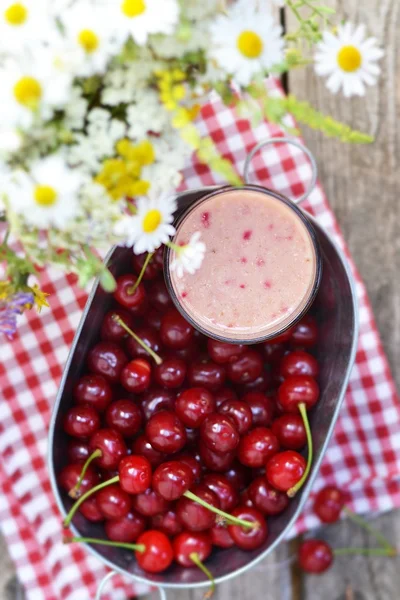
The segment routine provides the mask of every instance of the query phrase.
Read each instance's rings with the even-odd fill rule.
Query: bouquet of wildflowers
[[[173,190],[181,183],[181,171],[192,152],[232,184],[241,183],[230,163],[219,155],[210,138],[201,137],[195,123],[202,102],[212,89],[254,122],[262,118],[283,124],[288,111],[299,121],[345,141],[367,143],[372,138],[319,113],[306,102],[291,96],[280,98],[268,94],[264,78],[312,63],[334,94],[342,90],[345,96],[364,94],[365,86],[374,84],[380,71],[377,62],[383,54],[374,38],[367,38],[364,27],[347,24],[334,27],[332,10],[320,4],[319,0],[286,0],[286,10],[292,10],[298,22],[295,31],[284,33],[275,18],[283,2],[268,0],[82,0],[0,0],[0,220],[0,330],[10,335],[15,329],[17,315],[36,304],[38,310],[48,302],[38,283],[39,268],[51,265],[76,274],[82,287],[96,275],[105,289],[112,291],[115,282],[98,255],[112,244],[131,245],[134,253],[149,253],[143,259],[145,268],[157,248],[164,244],[172,245],[175,255],[173,266],[178,274],[199,268],[205,249],[198,233],[184,247],[174,247],[170,239],[174,235],[173,216],[175,205]]]

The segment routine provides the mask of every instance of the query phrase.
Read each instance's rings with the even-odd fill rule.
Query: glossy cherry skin
[[[70,436],[78,438],[88,438],[98,430],[100,426],[100,417],[97,411],[92,406],[74,406],[69,409],[65,416],[63,424],[64,431]]]
[[[278,399],[280,404],[285,412],[294,413],[298,414],[298,405],[303,402],[306,406],[307,410],[311,409],[315,404],[319,397],[319,387],[314,378],[306,375],[289,376],[280,386],[278,390]]]
[[[246,349],[241,355],[238,360],[227,365],[227,375],[232,382],[236,384],[244,384],[249,383],[257,379],[261,374],[263,370],[263,361],[261,355],[257,352],[251,349]]]
[[[246,488],[249,483],[250,479],[250,473],[248,469],[243,465],[236,460],[223,475],[233,484],[234,488],[240,491]]]
[[[266,465],[266,477],[268,482],[276,489],[282,491],[287,491],[293,487],[301,478],[304,473],[306,466],[306,461],[303,456],[296,452],[291,450],[287,450],[276,454],[269,459]]]
[[[133,275],[127,274],[117,278],[116,285],[116,289],[113,295],[116,301],[121,305],[128,309],[137,308],[144,303],[146,295],[145,288],[141,282],[132,294],[131,290],[136,283],[137,277]]]
[[[127,453],[127,449],[122,435],[118,432],[112,429],[100,429],[90,438],[89,447],[91,453],[98,449],[102,451],[102,456],[95,459],[98,466],[103,469],[112,470],[118,468],[119,462]]]
[[[237,400],[227,400],[218,407],[218,413],[230,417],[234,423],[239,434],[239,435],[243,435],[251,428],[253,419],[252,418],[252,413],[249,406],[245,402]]]
[[[293,375],[307,375],[316,378],[319,372],[319,366],[317,361],[313,355],[301,350],[294,350],[294,351],[287,353],[282,359],[280,366],[280,374],[284,379]]]
[[[156,493],[155,491],[150,488],[148,488],[144,493],[137,494],[132,497],[132,507],[139,513],[147,517],[151,517],[160,514],[164,513],[171,508],[171,503],[168,502]]]
[[[318,329],[315,318],[311,315],[308,314],[299,321],[293,328],[291,336],[291,344],[297,347],[308,348],[315,346],[318,340]]]
[[[329,569],[333,561],[333,553],[331,548],[325,541],[314,539],[310,539],[301,543],[298,550],[298,561],[301,568],[308,573],[315,574],[320,574]]]
[[[213,546],[224,548],[228,548],[233,547],[235,543],[230,534],[227,528],[224,524],[217,524],[210,529],[209,533]]]
[[[250,497],[249,492],[249,488],[248,488],[240,493],[240,505],[243,506],[250,507],[254,508],[254,505]]]
[[[214,414],[208,415],[203,422],[200,429],[200,436],[205,445],[214,452],[222,453],[234,451],[239,443],[240,437],[237,429],[234,424],[233,420],[229,416],[225,416],[221,414],[215,413]]]
[[[167,569],[172,562],[174,557],[173,550],[171,543],[167,536],[162,532],[154,530],[148,530],[139,536],[136,544],[143,544],[146,548],[144,552],[135,551],[135,555],[138,565],[145,571],[151,573],[158,573]]]
[[[129,362],[123,369],[121,373],[120,380],[123,387],[130,392],[138,394],[148,389],[151,381],[151,366],[148,360],[140,358],[141,359],[135,359]]]
[[[96,494],[96,501],[101,513],[105,518],[110,519],[122,518],[128,514],[131,506],[131,499],[128,493],[121,489],[121,487],[117,484],[112,484],[100,490]]]
[[[149,347],[158,355],[161,351],[161,343],[157,331],[149,327],[142,327],[140,328],[134,328],[134,333]],[[129,336],[125,343],[125,347],[128,355],[133,359],[142,358],[149,360],[149,354],[133,337]]]
[[[191,553],[196,553],[201,562],[202,561],[206,560],[211,553],[212,549],[212,544],[210,536],[208,533],[183,531],[172,541],[175,561],[180,565],[184,567],[193,567],[194,565],[193,561],[190,557]]]
[[[152,471],[150,463],[145,457],[137,455],[131,455],[125,457],[120,461],[118,469],[119,475],[119,482],[122,489],[129,494],[139,494],[145,492],[150,487],[152,478]]]
[[[148,421],[152,415],[161,410],[168,410],[173,411],[175,408],[175,394],[171,391],[167,389],[157,388],[153,388],[144,393],[141,397],[141,408],[145,421]]]
[[[127,399],[121,399],[110,404],[105,414],[105,421],[108,427],[115,429],[125,437],[133,437],[140,430],[142,422],[142,416],[140,408],[131,400]]]
[[[194,330],[192,326],[188,323],[178,311],[175,308],[168,311],[163,317],[161,322],[160,335],[161,341],[166,347],[177,350],[182,349],[189,345],[193,338]]]
[[[204,388],[196,387],[194,388],[189,388],[178,395],[175,404],[175,410],[177,414],[186,427],[193,428],[199,428],[207,416],[214,412],[216,407],[214,398],[211,392]]]
[[[88,355],[87,364],[90,371],[103,376],[111,383],[118,383],[121,372],[128,360],[123,350],[118,345],[113,342],[99,342],[89,351]]]
[[[239,494],[232,484],[224,475],[217,473],[208,473],[203,478],[202,483],[214,492],[219,498],[221,509],[226,512],[230,512],[238,503],[239,499]]]
[[[331,523],[336,522],[339,518],[345,502],[345,497],[342,491],[334,486],[326,486],[319,491],[316,495],[313,508],[315,513],[323,523]]]
[[[275,413],[275,406],[271,397],[267,397],[264,393],[253,391],[245,394],[241,400],[247,404],[251,410],[253,426],[257,427],[258,426],[269,427],[273,420]]]
[[[130,510],[124,517],[116,519],[110,519],[106,521],[104,526],[107,537],[111,540],[128,543],[132,543],[136,541],[138,537],[142,534],[146,527],[146,519],[140,514],[132,510]]]
[[[154,491],[167,501],[173,501],[179,498],[190,488],[193,483],[193,474],[191,468],[185,463],[178,461],[166,461],[157,467],[153,475],[152,484]]]
[[[228,530],[236,545],[241,549],[250,551],[255,549],[262,545],[267,538],[268,534],[267,524],[261,512],[254,508],[243,506],[238,506],[230,513],[235,517],[258,524],[258,528],[246,528],[236,525],[228,525]]]
[[[262,427],[257,427],[250,431],[244,436],[241,438],[238,450],[238,459],[243,465],[254,468],[264,466],[268,459],[278,452],[279,448],[278,440],[270,429]]]
[[[135,439],[132,445],[132,452],[135,454],[144,456],[148,460],[152,467],[158,466],[165,458],[165,454],[154,449],[144,434]]]
[[[86,461],[90,454],[89,449],[88,441],[84,441],[77,438],[73,438],[68,441],[68,445],[67,450],[68,460],[72,463],[82,463]]]
[[[182,496],[179,500],[176,507],[177,515],[184,528],[190,531],[204,531],[210,529],[215,523],[215,514],[206,508],[194,501]],[[204,485],[201,484],[194,487],[191,491],[200,498],[216,508],[220,508],[220,505],[218,497],[214,492]]]
[[[302,418],[299,414],[284,414],[275,420],[272,425],[272,430],[276,436],[281,447],[287,449],[298,450],[304,447],[307,440],[306,433]]]
[[[156,515],[151,518],[150,523],[150,527],[157,530],[161,531],[169,537],[173,537],[179,534],[183,529],[182,525],[179,521],[174,509],[170,509],[165,513]]]
[[[226,372],[224,367],[211,361],[203,360],[190,364],[188,371],[188,381],[192,387],[203,387],[212,392],[217,392],[224,384],[226,376]]]
[[[179,350],[175,350],[169,349],[167,354],[168,358],[178,358],[182,360],[187,364],[198,360],[201,356],[201,352],[197,341],[194,335],[192,340],[186,347]]]
[[[183,463],[192,470],[192,479],[193,483],[197,483],[201,476],[201,466],[194,456],[186,453],[182,453],[175,456],[174,457],[175,460]]]
[[[82,464],[78,463],[72,463],[63,468],[61,472],[59,473],[58,478],[59,485],[68,493],[77,484],[81,474],[82,468]],[[101,481],[98,473],[90,464],[86,472],[79,489],[79,496],[95,486]]]
[[[210,357],[215,363],[220,364],[227,364],[236,361],[243,353],[246,349],[244,345],[226,343],[209,338],[207,344],[208,353]]]
[[[156,261],[155,256],[153,256],[150,261],[147,265],[143,275],[143,280],[152,280],[157,278],[160,274],[161,270],[157,260]],[[140,254],[133,254],[132,261],[132,265],[133,269],[137,275],[140,275],[145,261],[147,257],[147,253]]]
[[[266,480],[264,476],[260,476],[252,481],[248,489],[248,493],[252,503],[258,510],[267,515],[273,516],[279,514],[285,510],[289,503],[289,499],[286,493],[274,489]]]
[[[250,382],[240,385],[239,389],[241,395],[245,394],[248,392],[266,392],[273,387],[273,382],[271,373],[263,370],[261,374],[254,380]]]
[[[102,324],[100,333],[102,341],[109,341],[119,343],[129,335],[124,328],[118,323],[116,321],[114,317],[116,316],[120,317],[127,326],[132,329],[134,325],[133,317],[128,311],[121,308],[115,308],[105,314]]]
[[[100,375],[96,375],[85,375],[79,379],[73,390],[73,397],[76,403],[91,406],[101,413],[105,410],[112,400],[112,390],[106,379]]]
[[[231,466],[234,460],[236,455],[236,451],[227,452],[223,453],[219,453],[212,451],[201,439],[199,445],[200,456],[203,463],[209,470],[221,473],[227,471]]]
[[[147,423],[145,432],[148,440],[153,447],[161,452],[170,453],[178,452],[185,446],[187,438],[185,429],[182,423],[178,417],[174,412],[164,410],[154,414]]]
[[[162,315],[163,314],[158,311],[154,309],[150,309],[147,313],[146,316],[146,320],[147,324],[151,329],[155,329],[158,333],[161,326]]]
[[[181,359],[173,357],[170,357],[163,360],[163,361],[160,365],[156,365],[154,369],[154,379],[158,385],[172,389],[181,387],[185,379],[187,370],[186,363]]]
[[[266,362],[274,366],[280,363],[280,362],[287,351],[286,348],[288,347],[282,343],[269,343],[268,341],[262,344],[262,349],[264,357]]]
[[[100,522],[104,520],[104,517],[99,508],[97,504],[96,496],[90,497],[81,504],[79,511],[88,521],[93,522]]]
[[[149,286],[148,291],[148,295],[150,304],[157,310],[162,313],[166,312],[168,309],[173,308],[173,303],[165,284],[162,279],[158,279]]]
[[[214,394],[216,406],[217,408],[226,401],[231,400],[237,400],[238,398],[237,394],[232,388],[224,387],[220,389]]]

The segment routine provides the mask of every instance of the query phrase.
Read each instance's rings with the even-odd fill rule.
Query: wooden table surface
[[[322,80],[315,76],[311,68],[290,74],[289,89],[300,98],[306,99],[321,110],[351,125],[374,135],[377,141],[371,146],[347,146],[304,128],[303,134],[307,144],[316,156],[320,171],[320,178],[341,226],[346,240],[367,287],[398,389],[400,388],[400,370],[398,356],[400,345],[400,170],[400,86],[397,80],[400,75],[400,4],[399,0],[327,0],[326,4],[336,8],[340,16],[358,23],[366,23],[369,29],[383,44],[386,54],[382,61],[383,73],[378,86],[369,90],[366,98],[349,100],[333,96],[327,91]],[[396,559],[349,557],[338,559],[332,569],[322,576],[312,577],[299,573],[290,557],[295,553],[297,541],[282,546],[263,564],[244,575],[220,586],[214,600],[397,600],[400,596],[400,562]],[[318,531],[318,535],[337,546],[368,546],[371,540],[349,523],[345,522]],[[23,600],[23,593],[17,581],[4,544],[0,541],[0,600]],[[394,541],[400,539],[400,512],[394,512],[375,519],[375,524]],[[168,595],[175,600],[201,600],[204,591],[188,591]]]

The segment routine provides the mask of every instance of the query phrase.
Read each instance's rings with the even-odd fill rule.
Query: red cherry
[[[220,389],[215,393],[215,398],[216,406],[217,408],[226,401],[231,400],[237,400],[238,398],[237,394],[236,393],[233,389],[226,387],[224,387]]]
[[[145,571],[151,573],[158,573],[164,571],[169,567],[173,560],[174,555],[171,543],[166,535],[160,531],[152,530],[148,530],[139,536],[137,543],[145,546],[144,552],[135,551],[135,555],[138,565]]]
[[[89,449],[88,443],[77,438],[73,438],[68,441],[68,445],[67,450],[68,460],[73,463],[82,463],[86,461],[90,454]]]
[[[133,292],[133,287],[135,286],[137,279],[135,275],[126,274],[117,278],[116,289],[114,293],[114,297],[117,302],[123,306],[130,309],[136,309],[144,303],[146,296],[144,287],[141,282]]]
[[[125,437],[133,437],[141,429],[142,418],[140,408],[132,401],[128,399],[121,399],[110,404],[105,414],[105,421],[108,427],[115,429]]]
[[[285,378],[295,375],[305,375],[317,378],[319,371],[319,366],[317,360],[310,354],[301,350],[296,350],[286,354],[283,358],[280,365],[280,375]]]
[[[151,518],[150,523],[151,529],[155,529],[161,531],[171,538],[179,534],[182,530],[182,526],[177,517],[175,510],[171,509],[165,513],[156,515]]]
[[[226,372],[224,367],[213,362],[204,360],[206,361],[198,361],[190,365],[188,371],[188,378],[189,382],[192,387],[203,387],[213,392],[217,392],[224,384],[226,376]]]
[[[130,392],[136,393],[140,393],[148,389],[150,385],[151,375],[151,367],[149,362],[144,359],[136,359],[129,362],[123,369],[120,377],[120,381],[123,387]]]
[[[179,500],[176,507],[177,516],[184,527],[190,531],[203,531],[212,527],[215,523],[215,514],[205,507],[192,500],[182,496]],[[191,490],[194,494],[209,504],[217,508],[220,508],[218,497],[214,492],[204,485],[198,485]]]
[[[293,487],[300,480],[304,473],[306,466],[306,461],[303,456],[296,452],[291,450],[287,450],[276,454],[269,459],[266,465],[266,477],[269,483],[275,488],[282,491],[287,491]]]
[[[110,519],[122,518],[128,514],[131,504],[131,499],[128,493],[127,493],[117,484],[112,484],[100,490],[96,494],[96,501],[101,513],[105,518]]]
[[[104,526],[107,537],[111,540],[120,542],[129,543],[135,542],[145,529],[146,525],[146,519],[138,513],[132,510],[130,510],[124,517],[116,519],[111,519],[106,521]]]
[[[224,472],[228,470],[231,466],[236,456],[236,452],[234,451],[222,453],[218,453],[213,451],[201,440],[200,441],[199,448],[202,461],[207,468],[212,471],[219,472]]]
[[[218,413],[230,417],[234,423],[240,436],[243,435],[249,430],[252,425],[252,413],[249,406],[245,402],[237,400],[227,400],[219,406]]]
[[[148,440],[145,435],[141,435],[134,440],[132,447],[132,452],[135,454],[144,456],[148,460],[152,467],[158,466],[165,458],[165,455],[161,452],[158,451],[153,448]]]
[[[104,520],[104,517],[99,508],[97,504],[96,498],[97,497],[93,496],[84,501],[80,507],[79,510],[86,519],[91,522],[99,522]]]
[[[233,451],[238,446],[240,438],[239,434],[231,418],[217,413],[208,415],[203,422],[200,429],[200,435],[205,445],[206,445],[214,452],[224,453]]]
[[[147,517],[151,517],[158,514],[164,513],[171,508],[171,504],[165,500],[150,488],[148,488],[145,492],[138,494],[134,495],[132,499],[132,507],[138,512],[143,515]]]
[[[160,274],[160,266],[154,255],[150,261],[147,265],[143,275],[143,280],[152,280],[157,278]],[[132,266],[135,273],[139,276],[142,270],[145,261],[147,257],[147,253],[140,254],[133,254],[132,262]]]
[[[238,493],[232,484],[224,475],[217,473],[209,473],[204,476],[202,483],[214,492],[218,496],[220,503],[220,508],[226,512],[230,512],[238,503],[239,499],[239,495]]]
[[[198,427],[197,429],[186,428],[187,440],[187,442],[188,446],[193,447],[197,447],[200,436]]]
[[[295,346],[300,347],[309,348],[315,346],[318,340],[318,330],[316,322],[314,317],[308,314],[299,321],[293,328],[291,336],[291,344]]]
[[[241,438],[238,450],[238,458],[241,463],[249,467],[259,467],[265,465],[267,460],[278,452],[279,448],[278,440],[270,429],[262,427],[257,427],[249,432]]]
[[[149,327],[143,327],[139,328],[135,328],[134,333],[149,347],[157,354],[159,354],[161,350],[161,342],[158,333]],[[149,359],[149,353],[131,336],[129,336],[126,342],[126,350],[128,355],[133,359],[140,358]]]
[[[162,279],[158,279],[149,286],[148,291],[148,295],[150,304],[157,310],[162,313],[173,307],[173,303],[165,284]]]
[[[146,316],[147,325],[152,329],[155,329],[158,333],[161,326],[162,314],[156,310],[154,309],[150,309],[152,310],[149,310]]]
[[[161,452],[170,453],[178,452],[185,446],[187,438],[185,429],[182,423],[178,417],[174,412],[164,410],[154,414],[147,423],[145,433],[151,445],[157,450]]]
[[[194,532],[185,531],[179,534],[172,542],[175,561],[180,565],[184,567],[193,567],[194,563],[191,557],[191,554],[195,553],[200,561],[206,560],[211,553],[212,549],[211,539],[208,533]]]
[[[145,457],[136,455],[130,455],[121,460],[118,467],[120,487],[129,494],[139,494],[144,492],[151,486],[152,472],[150,462]]]
[[[319,397],[319,388],[317,383],[312,377],[304,375],[299,375],[297,376],[290,376],[281,384],[278,390],[278,396],[279,402],[285,412],[298,413],[298,405],[303,402],[306,406],[307,410],[311,409],[315,404]]]
[[[68,492],[76,486],[80,477],[82,469],[82,465],[78,463],[72,463],[63,468],[58,477],[58,482],[62,489]],[[95,486],[99,483],[100,479],[99,475],[91,465],[87,469],[79,490],[79,496],[83,495],[87,491]]]
[[[244,527],[237,525],[228,525],[228,530],[236,545],[243,550],[253,550],[261,546],[265,541],[267,539],[268,533],[267,525],[263,516],[262,513],[254,508],[243,506],[239,506],[234,509],[231,514],[238,518],[258,524],[257,528]]]
[[[225,548],[230,548],[235,544],[226,526],[222,524],[217,524],[212,527],[209,532],[211,539],[213,545],[218,547]]]
[[[207,389],[199,387],[194,388],[189,388],[178,395],[175,404],[175,410],[177,414],[186,427],[193,428],[199,427],[207,416],[215,411],[215,401],[213,395]]]
[[[310,539],[301,543],[298,552],[298,560],[301,568],[308,573],[316,574],[320,574],[329,569],[333,561],[333,553],[331,548],[325,541],[314,539]]]
[[[244,345],[226,343],[209,338],[207,343],[208,351],[210,357],[215,363],[220,364],[225,364],[229,363],[234,362],[241,356],[246,349]]]
[[[244,402],[249,406],[252,414],[252,420],[253,426],[258,426],[269,427],[273,420],[275,412],[275,406],[272,398],[268,397],[264,394],[256,391],[252,391],[245,394],[241,399]]]
[[[345,496],[336,486],[326,486],[318,492],[315,498],[313,509],[315,513],[323,523],[331,523],[336,522],[339,518],[345,502]]]
[[[110,383],[118,383],[121,372],[127,361],[127,357],[121,348],[116,344],[112,342],[98,342],[89,352],[87,362],[89,370],[94,373],[104,376]]]
[[[290,341],[294,329],[293,327],[291,328],[285,330],[285,331],[278,335],[263,343],[266,345],[269,344],[275,345],[273,344],[284,343]]]
[[[117,308],[110,311],[104,316],[100,334],[103,341],[120,342],[128,336],[127,332],[122,326],[115,321],[114,316],[115,315],[119,316],[129,328],[132,329],[134,324],[132,316],[129,312],[121,308]]]
[[[187,364],[198,360],[201,356],[200,347],[199,349],[198,343],[194,335],[192,341],[186,347],[179,350],[168,350],[168,358],[177,358],[183,360]]]
[[[175,394],[171,391],[167,389],[157,388],[153,388],[144,393],[141,399],[141,407],[145,420],[148,421],[152,415],[161,410],[168,410],[173,411],[175,407]]]
[[[263,361],[261,355],[257,352],[251,349],[246,349],[239,358],[238,360],[227,365],[227,375],[232,382],[238,384],[245,384],[254,381],[261,375],[263,368]]]
[[[272,425],[272,430],[276,436],[281,447],[286,449],[297,450],[303,448],[306,444],[307,438],[305,429],[302,418],[299,414],[284,414],[275,420]]]
[[[270,372],[264,370],[256,379],[250,382],[244,384],[240,386],[240,394],[242,395],[248,392],[266,392],[273,387],[273,383],[272,376]]]
[[[194,331],[192,326],[186,321],[178,311],[175,308],[170,310],[163,316],[160,331],[160,335],[162,342],[166,347],[178,350],[182,349],[189,345],[193,338]]]
[[[279,364],[281,360],[285,354],[286,350],[286,346],[281,343],[273,343],[265,342],[262,346],[264,357],[267,362],[273,365]]]
[[[103,454],[96,459],[96,464],[101,468],[109,470],[116,469],[118,466],[120,461],[127,453],[127,449],[125,443],[121,434],[113,429],[100,429],[90,438],[89,447],[91,454],[96,450],[100,450]]]
[[[77,404],[83,404],[91,406],[100,412],[104,411],[112,400],[112,391],[110,386],[106,379],[100,375],[85,375],[79,379],[77,384],[73,387],[73,395],[74,399]]]
[[[286,493],[274,489],[266,480],[264,476],[260,476],[252,481],[248,489],[249,496],[254,506],[263,513],[271,516],[278,515],[286,509],[289,503],[289,499]]]
[[[100,417],[97,411],[92,406],[74,406],[69,409],[64,418],[63,425],[64,430],[69,436],[80,438],[88,438],[98,430],[100,426]]]
[[[249,492],[249,488],[248,488],[240,493],[240,505],[248,507],[254,508],[254,505],[250,497]]]
[[[187,367],[184,361],[178,358],[171,357],[171,358],[164,359],[160,365],[156,365],[154,369],[154,380],[160,385],[169,388],[176,388],[181,387],[185,379]]]
[[[239,491],[243,490],[247,486],[249,482],[250,474],[248,470],[240,462],[235,461],[223,475],[232,483],[235,488]]]
[[[183,453],[184,454],[175,455],[174,458],[177,461],[183,463],[191,469],[192,473],[192,482],[196,482],[200,479],[201,473],[201,468],[200,464],[195,457],[189,454]]]
[[[155,492],[168,501],[178,500],[190,487],[193,483],[193,476],[191,468],[183,462],[175,461],[168,461],[158,466],[153,475],[152,486]]]

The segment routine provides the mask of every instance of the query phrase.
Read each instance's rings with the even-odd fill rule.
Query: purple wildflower
[[[22,314],[27,305],[33,305],[34,301],[33,294],[31,293],[18,292],[5,299],[0,299],[0,333],[4,333],[9,339],[12,339],[12,335],[16,332],[17,324],[17,316]]]

